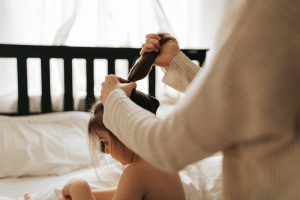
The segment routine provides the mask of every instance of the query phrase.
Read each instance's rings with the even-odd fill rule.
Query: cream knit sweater
[[[196,75],[198,68],[182,53],[174,58],[165,75],[164,81],[173,87],[186,93],[185,97],[168,117],[161,119],[137,106],[128,98],[122,90],[114,90],[109,96],[105,105],[104,123],[122,141],[129,147],[151,163],[161,169],[171,172],[177,171],[192,163],[209,156],[218,151],[222,151],[224,156],[223,163],[223,199],[234,200],[248,199],[279,200],[300,199],[300,25],[300,0],[249,0],[242,6],[237,14],[237,18],[230,27],[216,52],[214,57],[201,72]]]

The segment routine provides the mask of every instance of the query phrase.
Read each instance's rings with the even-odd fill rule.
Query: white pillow
[[[72,111],[66,112],[46,114],[32,116],[16,117],[0,116],[0,178],[5,177],[13,177],[33,175],[59,175],[91,165],[91,163],[88,145],[87,126],[90,114],[85,112],[80,112]]]

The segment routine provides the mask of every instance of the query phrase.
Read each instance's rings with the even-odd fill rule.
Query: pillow
[[[91,164],[88,142],[87,125],[91,114],[84,112],[69,111],[71,112],[66,112],[54,113],[30,116],[14,117],[4,116],[0,116],[0,178],[5,177],[14,177],[34,175],[59,175],[85,167]]]

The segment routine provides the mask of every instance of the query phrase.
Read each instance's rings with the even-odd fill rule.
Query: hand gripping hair
[[[131,69],[128,76],[127,81],[130,82],[141,80],[147,76],[151,70],[151,69],[154,64],[155,59],[159,56],[160,52],[152,52],[146,53],[140,57]],[[113,133],[104,126],[103,121],[103,115],[104,109],[103,104],[98,100],[92,107],[91,111],[92,115],[88,125],[88,131],[90,140],[90,144],[91,150],[95,150],[99,146],[97,142],[97,138],[94,132],[95,129],[100,129],[108,131],[113,137],[115,137]],[[138,90],[134,89],[129,97],[132,101],[141,107],[155,114],[159,106],[159,101],[154,97],[146,94]],[[162,33],[158,35],[161,37],[160,42],[160,46],[164,45],[167,41],[172,40],[177,40],[166,33]],[[101,150],[103,148],[100,143]]]
[[[132,82],[140,80],[144,78],[148,75],[151,70],[154,63],[155,59],[159,56],[160,52],[149,52],[151,53],[146,53],[137,60],[137,61],[131,69],[128,76],[127,80],[128,82]],[[155,98],[142,92],[137,90],[133,90],[129,98],[135,103],[145,109],[146,109],[155,114],[159,105],[159,101]],[[159,36],[161,37],[160,42],[159,40],[161,46],[165,44],[166,42],[170,40],[175,40],[176,42],[176,39],[166,33],[160,33]],[[95,107],[100,111],[102,112],[104,111],[103,106],[102,104]],[[97,109],[93,111],[95,112],[96,111],[97,113]]]

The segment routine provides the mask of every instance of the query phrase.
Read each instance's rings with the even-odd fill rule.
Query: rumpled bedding
[[[183,184],[186,196],[186,200],[216,200],[221,199],[222,187],[222,154],[217,154],[198,162],[188,166],[179,173]],[[45,184],[43,189],[39,191],[31,192],[31,194],[35,200],[54,200],[58,197],[63,186],[66,181],[73,178],[82,178],[88,181],[92,189],[103,189],[112,187],[116,185],[123,170],[123,166],[116,162],[111,161],[100,165],[97,169],[93,168],[84,169],[62,176],[54,177],[50,184]],[[20,189],[13,187],[15,190],[15,194],[25,193],[31,191],[23,191],[28,187],[36,187],[38,183],[42,184],[41,180],[37,179],[38,180],[33,179],[30,183],[26,177],[21,178],[17,178],[13,181],[9,181],[5,182],[5,179],[0,179],[0,191],[1,193],[4,186],[10,189],[8,183],[14,185],[19,184]],[[23,199],[22,195],[14,196],[14,191],[12,191],[10,196],[4,196],[0,193],[0,200],[10,200],[15,199],[19,200]],[[25,184],[27,180],[27,187],[22,187],[22,180]]]

